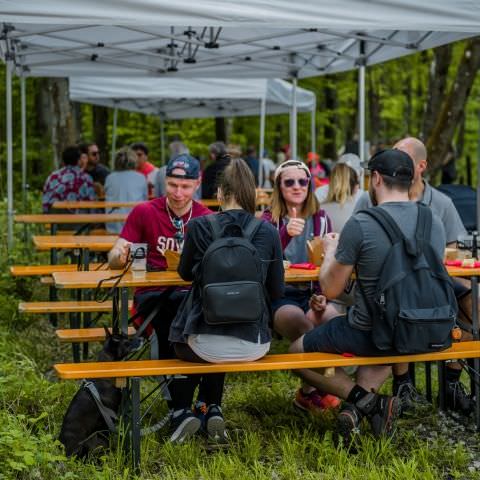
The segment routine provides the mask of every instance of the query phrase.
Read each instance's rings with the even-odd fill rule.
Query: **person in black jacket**
[[[204,320],[202,310],[202,300],[194,282],[190,305],[185,301],[172,325],[169,340],[174,343],[176,355],[182,359],[194,362],[209,362],[218,363],[232,361],[252,361],[264,356],[269,351],[271,336],[269,326],[269,311],[264,315],[262,320],[254,324],[235,324],[226,326],[208,325]],[[247,164],[241,159],[232,159],[219,179],[218,196],[222,210],[215,219],[226,236],[238,236],[235,232],[244,231],[252,220],[255,212],[255,183],[253,175]],[[183,382],[184,415],[193,424],[196,413],[205,412],[204,425],[208,437],[222,443],[226,441],[225,425],[220,405],[223,391],[224,373],[192,378],[190,383]],[[263,284],[269,299],[274,300],[281,298],[284,291],[284,272],[280,240],[276,229],[267,222],[262,221],[250,240],[261,259]],[[207,249],[214,239],[208,218],[202,219],[191,219],[177,273],[185,280],[194,280],[194,273],[198,270]],[[199,398],[192,413],[189,409],[196,386],[200,381]],[[199,429],[201,422],[195,422]],[[204,380],[209,384],[207,389]]]
[[[225,144],[222,142],[215,142],[209,146],[209,151],[210,157],[213,161],[205,170],[202,176],[202,198],[207,199],[212,199],[216,197],[218,182],[220,176],[230,161],[230,157],[227,153]]]

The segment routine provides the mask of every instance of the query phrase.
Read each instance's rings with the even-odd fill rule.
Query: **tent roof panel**
[[[268,114],[285,113],[289,112],[292,101],[292,85],[282,80],[274,79],[269,80],[253,79],[244,80],[222,79],[204,79],[192,80],[186,79],[122,78],[83,78],[70,78],[70,96],[72,100],[128,110],[138,112],[155,114],[172,119],[220,116],[235,116],[258,115],[262,98],[266,100],[266,110]],[[297,109],[301,112],[314,110],[316,101],[313,92],[297,87]]]

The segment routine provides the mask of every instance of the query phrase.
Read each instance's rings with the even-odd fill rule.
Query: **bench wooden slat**
[[[51,313],[68,313],[83,312],[87,313],[98,312],[111,312],[113,307],[112,301],[106,301],[102,303],[99,303],[95,301],[50,301],[48,302],[20,302],[18,306],[19,312],[32,314]],[[129,301],[129,308],[131,308],[133,302]]]
[[[12,276],[33,276],[50,275],[56,272],[73,272],[78,270],[78,266],[75,264],[62,264],[58,265],[15,265],[10,267],[10,272]],[[97,263],[93,263],[89,265],[90,270],[97,270],[95,269],[105,270],[109,268],[107,263],[103,264]]]
[[[285,370],[291,370],[305,368],[320,368],[373,365],[427,361],[452,360],[460,358],[475,358],[480,357],[480,341],[457,343],[445,351],[423,354],[376,357],[346,357],[338,354],[318,353],[288,354],[279,354],[269,355],[255,362],[233,362],[221,364],[197,363],[191,363],[178,360],[150,360],[119,362],[108,362],[59,364],[53,365],[60,378],[65,379],[100,378],[118,378],[169,375],[178,374],[201,374],[225,372],[243,372]]]
[[[103,328],[99,328],[95,328],[75,329],[57,329],[55,333],[58,339],[62,342],[78,343],[83,342],[99,342],[104,341],[106,336]],[[128,336],[133,336],[136,331],[134,327],[129,327],[128,332]],[[112,328],[109,328],[110,333]]]

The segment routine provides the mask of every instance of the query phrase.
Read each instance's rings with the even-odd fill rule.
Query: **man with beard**
[[[347,310],[345,315],[335,317],[305,334],[292,344],[291,352],[325,352],[342,354],[346,352],[362,356],[394,355],[399,352],[379,350],[372,339],[372,320],[365,300],[373,301],[383,264],[389,253],[391,242],[380,224],[366,213],[359,212],[348,220],[340,236],[330,233],[324,239],[325,255],[319,278],[323,293],[330,299],[335,298],[341,294],[355,269],[363,291],[355,289],[355,305]],[[354,433],[358,431],[363,417],[368,418],[375,436],[387,435],[392,432],[393,424],[399,408],[398,397],[377,394],[390,370],[388,366],[365,366],[358,369],[355,384],[342,369],[337,368],[333,377],[325,377],[312,370],[299,371],[305,381],[323,391],[339,397],[345,400],[338,417],[337,433],[343,437],[345,444],[350,445]],[[409,199],[409,192],[414,176],[414,163],[409,155],[399,150],[385,150],[371,157],[368,167],[371,171],[370,192],[371,202],[385,210],[393,219],[406,239],[414,241],[419,207]],[[445,245],[445,233],[439,218],[433,215],[430,236],[431,245],[441,259]]]

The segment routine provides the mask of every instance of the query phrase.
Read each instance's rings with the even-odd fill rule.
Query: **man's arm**
[[[108,254],[109,267],[113,269],[120,269],[124,267],[127,261],[130,249],[131,243],[126,240],[122,238],[118,238],[116,242],[113,247]]]
[[[324,250],[324,260],[320,269],[319,280],[322,290],[322,292],[327,298],[332,299],[337,297],[343,292],[351,277],[353,270],[353,265],[345,265],[338,262],[335,258],[335,253],[337,248],[339,235],[335,233],[329,233],[323,238]]]

